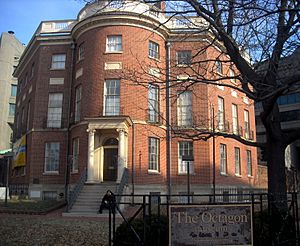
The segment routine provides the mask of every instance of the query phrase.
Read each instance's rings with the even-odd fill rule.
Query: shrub
[[[162,216],[152,215],[151,218],[151,224],[149,216],[145,217],[146,227],[146,239],[144,243],[145,246],[151,246],[168,245],[168,219],[166,216]],[[133,232],[129,227],[124,221],[121,225],[117,228],[115,236],[114,245],[119,246],[131,245],[132,246],[136,245],[140,245],[136,237]],[[144,239],[144,222],[142,218],[135,218],[131,223],[131,225],[139,236],[143,242]]]
[[[270,245],[273,241],[274,245],[282,245],[291,246],[295,245],[296,236],[295,229],[295,223],[294,219],[291,215],[287,215],[281,212],[275,211],[270,215],[266,209],[261,213],[256,213],[254,216],[254,245],[263,246]]]

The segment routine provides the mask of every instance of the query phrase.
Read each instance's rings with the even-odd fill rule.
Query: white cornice
[[[130,26],[142,28],[148,30],[157,34],[166,40],[169,32],[169,30],[158,22],[156,22],[145,17],[141,18],[141,16],[125,15],[121,15],[111,14],[109,15],[99,15],[88,18],[76,24],[72,30],[72,36],[77,39],[85,32],[92,29],[99,27],[110,26]]]

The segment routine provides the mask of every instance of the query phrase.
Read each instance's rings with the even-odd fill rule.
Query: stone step
[[[102,202],[99,200],[87,200],[79,199],[81,200],[77,200],[76,203],[77,204],[83,204],[81,205],[88,204],[99,204]]]
[[[98,212],[71,212],[69,213],[65,212],[67,213],[62,213],[62,216],[67,217],[90,217],[107,218],[107,221],[109,217],[109,213],[104,212],[101,214],[96,213]],[[122,218],[121,215],[117,214],[116,215],[116,219],[118,220],[118,224],[122,222]]]
[[[92,215],[90,214],[96,214],[100,206],[102,198],[106,193],[108,189],[114,192],[114,191],[116,187],[116,183],[103,183],[99,184],[85,184],[77,198],[77,199],[72,208],[69,214],[70,214],[76,213],[75,217],[82,213],[84,217],[86,214]]]

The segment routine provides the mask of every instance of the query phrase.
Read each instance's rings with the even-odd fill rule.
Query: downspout
[[[166,44],[166,126],[167,130],[166,143],[166,149],[167,179],[167,189],[168,201],[170,198],[170,196],[172,192],[171,189],[171,126],[170,128],[171,121],[171,117],[170,96],[170,49],[171,45],[168,41]]]
[[[135,124],[136,123],[132,122],[132,167],[131,174],[132,190],[132,203],[134,203],[134,197],[135,191],[134,180],[135,170],[134,166],[135,168],[134,162],[135,164]]]
[[[73,80],[74,65],[75,65],[76,58],[75,54],[76,50],[76,44],[73,39],[71,46],[71,51],[72,49],[71,56],[71,60],[70,77],[69,96],[68,104],[67,117],[67,132],[66,141],[67,147],[66,154],[66,158],[67,164],[66,162],[65,179],[65,199],[66,203],[68,203],[69,193],[70,170],[70,167],[71,161],[69,157],[70,155],[70,145],[69,141],[70,137],[70,117],[72,96]],[[68,206],[66,206],[67,208],[68,211]]]

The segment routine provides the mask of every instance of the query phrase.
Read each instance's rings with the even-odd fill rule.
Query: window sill
[[[251,175],[247,175],[248,178],[253,178],[253,176]]]
[[[241,178],[242,178],[242,175],[240,174],[235,174],[236,177]]]
[[[183,173],[178,173],[178,176],[186,176],[189,174],[185,173],[181,172]],[[194,175],[193,176],[197,174],[194,172],[190,172],[190,175]]]
[[[221,172],[220,175],[223,176],[228,177],[228,174],[226,173]]]
[[[148,174],[160,174],[160,172],[156,170],[148,170]]]
[[[178,64],[175,66],[180,67],[184,67],[182,68],[190,67],[192,65],[190,64]]]
[[[54,175],[59,175],[59,172],[44,172],[43,175],[51,175],[49,176]]]
[[[62,71],[67,69],[65,68],[50,68],[51,71],[56,71],[57,70],[58,71]]]
[[[158,126],[162,125],[161,122],[147,121],[147,123],[153,125]]]
[[[160,62],[160,59],[158,58],[153,57],[149,56],[147,57],[158,62]]]
[[[105,51],[104,54],[123,54],[123,51]]]
[[[193,126],[191,125],[177,125],[177,128],[184,129],[188,129],[186,130],[193,129]]]
[[[77,169],[76,171],[72,171],[71,174],[71,175],[74,174],[78,174],[79,172]]]

